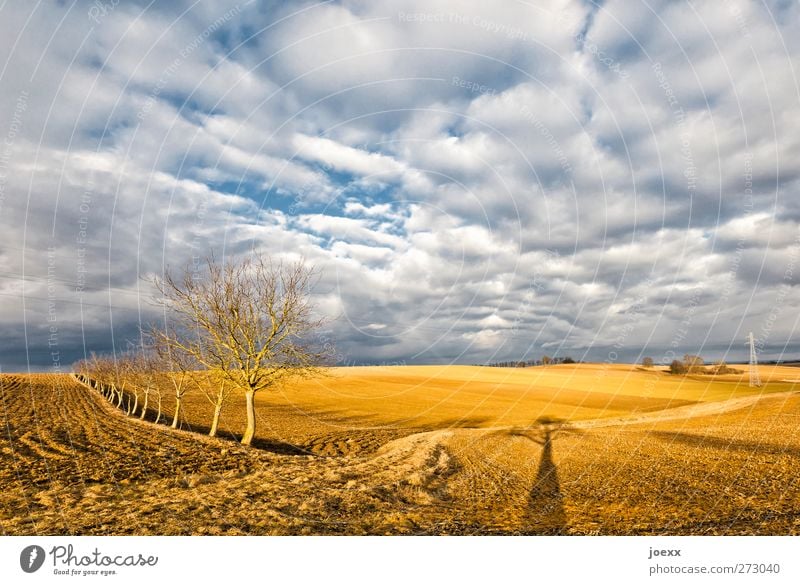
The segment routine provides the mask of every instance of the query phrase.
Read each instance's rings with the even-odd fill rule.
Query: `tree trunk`
[[[181,405],[181,398],[178,394],[176,397],[176,403],[174,415],[172,423],[170,427],[174,429],[178,428],[178,424]]]
[[[117,396],[117,407],[121,409],[122,405],[123,393],[114,386],[114,390]]]
[[[254,437],[256,424],[254,402],[254,396],[255,392],[252,390],[248,390],[245,394],[247,410],[247,427],[241,441],[242,445],[250,445]]]
[[[218,429],[219,421],[221,410],[223,405],[222,400],[218,400],[214,407],[214,411],[211,428],[209,434],[212,437],[216,436]]]
[[[135,416],[138,406],[138,401],[139,397],[138,396],[138,392],[135,392],[135,398],[132,409],[131,410],[131,414]]]
[[[160,392],[159,390],[158,397],[158,405],[157,410],[158,410],[156,419],[156,423],[160,423],[161,416],[162,412],[162,397]]]
[[[144,401],[142,407],[140,416],[140,420],[144,420],[146,415],[147,410],[149,401],[149,391],[145,391],[144,394]]]
[[[125,400],[126,410],[126,414],[127,416],[131,415],[132,408],[132,400],[129,392],[124,398]],[[125,390],[125,386],[122,387],[123,394]],[[137,397],[138,399],[138,394]]]

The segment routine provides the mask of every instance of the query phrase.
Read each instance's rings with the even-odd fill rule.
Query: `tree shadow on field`
[[[314,455],[314,453],[300,446],[280,440],[260,437],[254,437],[251,443],[250,447],[276,454],[299,456]],[[181,428],[191,432],[206,435],[210,432],[210,426],[202,424],[191,424],[187,421],[182,421]],[[240,443],[243,435],[220,429],[215,437],[222,440]]]
[[[252,447],[278,454],[287,455],[315,455],[315,453],[300,446],[278,440],[261,438],[254,438],[251,444]]]
[[[543,447],[536,473],[521,520],[521,530],[526,533],[545,535],[559,535],[567,533],[568,523],[563,503],[563,496],[561,492],[558,471],[553,459],[553,441],[559,433],[576,432],[564,420],[548,417],[540,417],[535,424],[525,429],[517,429],[510,431],[509,435],[523,437]]]
[[[419,427],[428,430],[457,429],[477,429],[493,420],[489,417],[483,416],[474,416],[472,417],[467,417],[444,419],[438,420],[434,423],[420,424]]]

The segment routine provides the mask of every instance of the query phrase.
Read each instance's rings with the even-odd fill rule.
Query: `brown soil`
[[[601,427],[588,421],[523,428],[463,428],[466,424],[441,424],[443,428],[360,424],[339,412],[308,412],[285,405],[260,406],[261,425],[256,448],[245,448],[227,438],[213,438],[123,416],[94,391],[64,375],[0,376],[0,531],[5,534],[800,534],[800,429],[800,396],[792,392],[720,404],[687,405],[635,419],[604,420]],[[189,399],[183,428],[203,429],[205,404]],[[234,435],[239,423],[235,409],[223,424],[224,435]]]

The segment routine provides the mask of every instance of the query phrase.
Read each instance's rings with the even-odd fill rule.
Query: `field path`
[[[420,433],[404,438],[429,451],[443,447],[452,459],[456,470],[447,481],[447,498],[453,503],[446,511],[454,531],[460,533],[475,533],[566,534],[570,531],[561,482],[553,453],[553,441],[557,436],[600,428],[641,425],[723,414],[752,407],[762,402],[780,403],[800,393],[796,391],[757,395],[679,407],[663,411],[621,417],[576,421],[550,427],[536,426],[526,429],[503,427],[476,429],[466,428]],[[648,432],[646,427],[637,431]]]
[[[764,400],[775,399],[785,399],[794,395],[800,394],[800,391],[792,390],[787,392],[760,394],[719,401],[708,402],[677,407],[655,412],[618,417],[576,421],[570,424],[571,428],[582,429],[590,429],[613,426],[642,424],[677,420],[726,413],[750,407]]]
[[[800,394],[800,390],[792,390],[788,391],[760,394],[717,401],[713,401],[680,406],[661,410],[615,417],[609,417],[571,421],[565,421],[571,429],[592,429],[617,426],[634,425],[670,421],[727,413],[753,406],[764,400],[775,399],[784,399]],[[482,427],[480,430],[488,432],[509,431],[518,428],[513,426]]]

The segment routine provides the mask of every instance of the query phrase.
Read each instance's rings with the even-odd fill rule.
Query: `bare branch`
[[[249,444],[253,437],[255,424],[253,396],[256,392],[273,387],[292,377],[306,377],[322,373],[326,354],[330,352],[329,344],[322,350],[315,346],[313,335],[326,321],[313,316],[314,308],[310,301],[310,289],[317,274],[302,261],[293,263],[276,262],[264,255],[255,254],[240,261],[219,264],[212,255],[207,258],[203,271],[199,272],[188,266],[180,279],[168,271],[162,279],[153,279],[160,294],[159,302],[165,308],[165,323],[163,327],[154,327],[150,334],[161,354],[172,360],[177,356],[204,370],[221,384],[243,392],[248,402],[248,427],[242,441]],[[217,405],[221,399],[218,393],[212,401]]]

